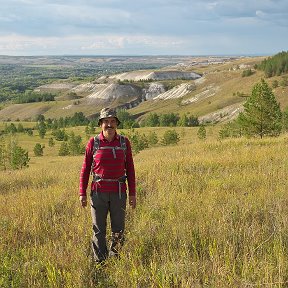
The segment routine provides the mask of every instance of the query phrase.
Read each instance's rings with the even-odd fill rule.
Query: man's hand
[[[79,199],[82,207],[86,207],[87,205],[87,196],[80,196]]]
[[[133,209],[137,208],[136,207],[136,197],[134,196],[129,196],[129,204],[132,208]]]

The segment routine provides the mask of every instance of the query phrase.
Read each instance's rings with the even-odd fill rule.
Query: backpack
[[[100,140],[99,135],[98,135],[94,137],[93,154],[93,160],[91,168],[91,173],[93,173],[94,162],[97,151],[103,149],[111,149],[115,159],[116,157],[116,155],[115,150],[119,150],[119,149],[124,151],[124,160],[126,164],[126,153],[127,149],[125,136],[120,134],[119,133],[120,141],[120,147],[113,147],[107,146],[99,147],[100,145]]]

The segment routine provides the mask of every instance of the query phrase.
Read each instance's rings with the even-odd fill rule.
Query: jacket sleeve
[[[136,194],[136,184],[134,164],[132,153],[131,144],[127,137],[126,139],[126,145],[127,149],[126,154],[126,173],[128,182],[129,196],[135,196]]]
[[[81,170],[80,174],[79,193],[80,196],[86,196],[86,192],[89,180],[90,173],[93,159],[93,154],[94,138],[92,137],[88,142],[86,147],[84,159]]]

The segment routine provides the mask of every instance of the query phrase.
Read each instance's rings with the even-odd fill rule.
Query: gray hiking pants
[[[120,239],[122,245],[124,238],[125,220],[125,215],[127,196],[126,192],[121,193],[121,198],[119,197],[119,193],[112,193],[91,192],[91,211],[93,227],[92,247],[94,255],[96,261],[100,261],[105,260],[108,256],[109,252],[107,246],[106,236],[107,220],[108,213],[110,214],[110,218],[112,235],[112,239],[114,239],[113,235],[118,235],[119,232],[121,236]]]

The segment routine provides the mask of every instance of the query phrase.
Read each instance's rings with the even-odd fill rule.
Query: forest
[[[257,68],[264,71],[265,72],[265,76],[268,78],[275,76],[280,76],[287,73],[288,71],[288,51],[283,51],[273,56],[263,60],[258,66],[256,65]]]

